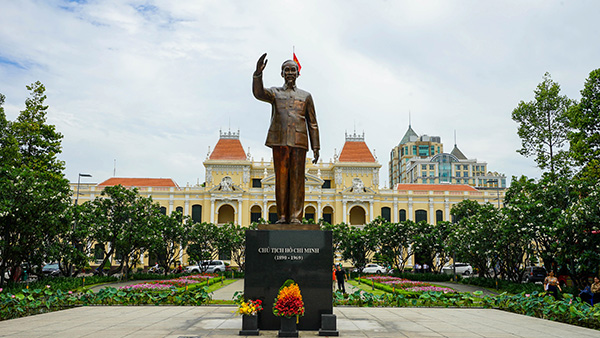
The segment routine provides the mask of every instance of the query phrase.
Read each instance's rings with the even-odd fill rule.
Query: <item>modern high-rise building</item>
[[[418,135],[409,124],[408,129],[399,144],[393,148],[390,154],[389,170],[390,188],[394,188],[399,184],[464,184],[480,188],[493,187],[506,188],[506,175],[488,171],[487,163],[466,157],[456,144],[450,153],[444,153],[440,136]]]

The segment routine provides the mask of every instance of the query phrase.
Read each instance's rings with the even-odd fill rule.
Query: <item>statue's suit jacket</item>
[[[266,102],[271,103],[272,107],[271,121],[265,145],[270,147],[279,146],[285,146],[301,148],[308,151],[308,140],[310,135],[310,143],[312,151],[320,149],[319,140],[319,132],[313,100],[311,94],[295,87],[290,89],[285,85],[281,87],[263,88],[262,75],[253,77],[253,94],[259,100]]]

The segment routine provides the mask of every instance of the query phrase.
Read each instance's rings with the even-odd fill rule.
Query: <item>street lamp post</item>
[[[92,177],[92,175],[91,174],[83,173],[79,173],[78,175],[77,190],[75,202],[75,206],[79,205],[78,204],[80,181],[81,177]],[[73,229],[72,227],[73,232],[72,243],[74,248],[76,247],[77,243],[74,232],[75,232],[77,224],[78,216],[77,214],[74,214],[75,218],[74,216]],[[74,268],[73,264],[71,264],[70,269],[70,275],[73,276],[73,268]],[[75,209],[74,212],[78,212]]]
[[[497,196],[498,204],[498,209],[500,209],[500,204],[499,191],[500,189],[499,184],[499,180],[497,179],[491,179],[486,182],[488,183],[496,183]]]
[[[79,204],[78,203],[79,192],[80,182],[81,177],[92,177],[92,175],[91,174],[83,173],[79,173],[78,176],[77,188],[77,192],[76,196],[75,205]]]

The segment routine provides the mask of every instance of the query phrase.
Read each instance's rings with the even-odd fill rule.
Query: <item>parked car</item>
[[[201,262],[202,266],[198,265],[193,265],[186,267],[186,272],[191,273],[198,273],[202,272],[209,273],[215,273],[222,272],[230,270],[229,264],[221,260],[212,260],[210,261],[205,261]]]
[[[57,277],[61,275],[60,266],[59,268],[59,263],[49,263],[51,264],[46,264],[42,269],[42,274],[47,277]]]
[[[388,272],[386,268],[379,265],[378,264],[370,263],[371,264],[367,264],[365,268],[363,268],[362,273],[371,273],[380,274]]]
[[[461,263],[457,262],[453,265],[454,264],[447,265],[442,268],[442,273],[449,274],[454,274],[454,267],[456,270],[456,274],[465,275],[467,276],[472,274],[473,273],[473,269],[471,265],[467,263]]]
[[[529,266],[525,268],[525,272],[522,279],[522,282],[526,283],[537,282],[543,282],[546,276],[546,271],[544,267]]]

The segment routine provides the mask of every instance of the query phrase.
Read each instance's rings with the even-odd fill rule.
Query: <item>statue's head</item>
[[[281,75],[287,83],[288,82],[295,82],[295,81],[299,74],[298,71],[298,67],[296,63],[292,60],[287,60],[283,62],[282,66]]]

